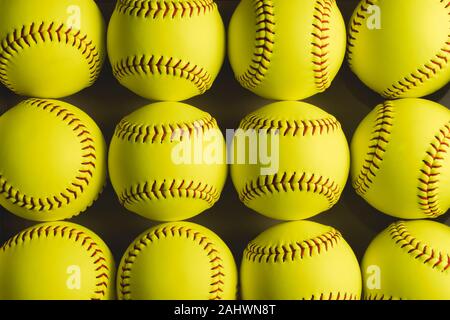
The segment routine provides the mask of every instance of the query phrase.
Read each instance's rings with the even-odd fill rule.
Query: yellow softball
[[[108,35],[108,52],[114,75],[121,84],[142,97],[155,100],[176,101],[184,100],[203,93],[210,89],[221,68],[225,53],[225,29],[217,5],[213,0],[145,0],[141,1],[129,0],[118,0],[109,24]]]
[[[412,98],[426,96],[445,86],[450,80],[450,37],[449,33],[450,23],[450,7],[447,1],[439,0],[362,0],[356,9],[350,21],[348,45],[348,61],[352,70],[370,88],[388,98]]]
[[[379,105],[361,122],[354,135],[351,147],[352,161],[352,175],[353,185],[356,191],[360,195],[370,204],[380,211],[393,216],[405,219],[412,219],[435,218],[445,213],[450,208],[450,158],[448,154],[450,147],[450,112],[446,107],[431,101],[411,98],[393,101],[387,101]]]
[[[105,183],[106,175],[106,147],[101,131],[95,123],[86,113],[74,106],[61,101],[36,99],[30,99],[22,102],[5,113],[0,118],[0,204],[9,211],[23,218],[38,221],[52,221],[66,219],[85,211],[97,198]]]
[[[18,234],[7,241],[0,249],[0,300],[62,300],[113,299],[115,270],[113,257],[106,244],[93,232],[81,226],[65,222],[52,222],[34,226]]]
[[[231,300],[236,298],[237,284],[237,271],[233,256],[225,243],[213,232],[197,224],[186,222],[172,222],[153,227],[142,234],[129,246],[121,261],[117,277],[117,290],[119,299],[130,300]]]
[[[233,15],[229,27],[229,53],[230,61],[236,77],[242,86],[265,98],[284,100],[299,100],[324,91],[330,86],[338,71],[344,59],[346,43],[346,33],[344,21],[335,0],[242,0]]]
[[[248,244],[244,252],[241,268],[241,289],[243,298],[247,300],[283,300],[356,300],[360,299],[362,287],[360,270],[358,262],[351,248],[343,238],[340,232],[331,227],[308,221],[297,221],[277,225],[265,231]]]
[[[376,237],[369,246],[365,254],[362,263],[364,284],[364,298],[368,300],[389,300],[393,299],[412,300],[450,300],[450,227],[440,223],[424,220],[418,221],[398,222],[394,223]]]
[[[161,221],[171,221],[188,219],[213,206],[219,198],[227,176],[226,151],[225,141],[215,119],[209,114],[189,105],[176,102],[162,102],[146,106],[125,117],[117,126],[110,146],[109,161],[109,171],[112,184],[120,201],[127,209],[150,219]]]
[[[73,94],[93,84],[100,72],[105,56],[105,27],[102,15],[94,0],[0,0],[0,82],[16,93],[24,95],[45,98],[59,98]]]
[[[312,105],[301,102],[278,102],[266,106],[246,116],[241,122],[239,129],[235,134],[230,155],[232,180],[242,202],[253,210],[271,218],[283,220],[295,220],[309,218],[333,207],[339,199],[348,178],[350,159],[348,144],[339,122],[335,117]]]

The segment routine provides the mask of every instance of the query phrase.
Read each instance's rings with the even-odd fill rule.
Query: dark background
[[[220,200],[213,208],[190,220],[209,228],[218,234],[230,247],[239,264],[246,244],[267,228],[279,222],[262,216],[245,207],[239,199],[229,178]],[[109,246],[113,251],[117,264],[128,246],[138,235],[158,223],[140,217],[121,207],[109,182],[106,188],[96,203],[85,213],[70,221],[86,226],[98,234]],[[100,78],[93,86],[73,96],[62,99],[83,109],[94,119],[103,131],[107,144],[111,139],[115,126],[124,116],[150,102],[121,87],[112,75],[110,64],[106,63]],[[310,219],[317,222],[333,226],[341,231],[360,259],[372,238],[396,219],[385,215],[372,208],[361,198],[357,196],[349,183],[339,203],[329,211]],[[383,98],[362,85],[358,79],[352,74],[345,63],[329,91],[305,100],[336,116],[341,122],[348,140],[350,140],[358,124]],[[234,79],[227,59],[223,68],[212,89],[203,95],[185,102],[211,113],[217,120],[222,130],[237,127],[241,119],[247,114],[271,102],[261,98],[242,88]],[[13,216],[0,207],[0,242],[2,243],[18,232],[37,223]],[[25,98],[16,96],[0,85],[0,114]],[[218,5],[226,26],[238,1],[219,1]],[[357,0],[337,0],[338,4],[347,23],[358,2]],[[426,98],[450,106],[450,96],[447,87]],[[107,22],[113,10],[115,1],[111,0],[97,1]],[[450,225],[450,219],[448,214],[437,220]]]

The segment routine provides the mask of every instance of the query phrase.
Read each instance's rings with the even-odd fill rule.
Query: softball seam
[[[385,294],[377,293],[368,293],[364,294],[364,300],[404,300],[401,298]]]
[[[154,125],[136,124],[124,119],[117,125],[115,132],[115,136],[120,139],[136,143],[161,143],[182,140],[185,135],[193,136],[195,132],[197,134],[214,129],[218,129],[217,122],[211,115],[208,114],[204,117],[192,122],[169,123]]]
[[[211,74],[204,68],[187,61],[172,57],[149,55],[129,56],[113,63],[113,75],[120,81],[127,76],[142,75],[148,75],[152,76],[157,75],[165,75],[177,77],[191,81],[196,87],[201,94],[202,94],[211,88],[213,82]]]
[[[367,17],[366,16],[369,6],[372,6],[379,2],[376,0],[364,0],[359,3],[354,15],[350,22],[348,38],[347,54],[349,66],[352,67],[353,49],[355,46],[354,42],[358,41],[356,37],[359,32],[358,28],[362,26],[363,22]]]
[[[343,238],[340,232],[332,228],[330,231],[311,239],[301,241],[297,241],[280,245],[261,246],[252,241],[245,250],[244,255],[245,259],[251,262],[266,263],[274,263],[279,262],[283,263],[288,261],[291,262],[304,259],[307,257],[311,257],[318,255],[331,249]]]
[[[132,269],[134,263],[141,251],[150,244],[156,242],[162,238],[175,237],[184,237],[189,240],[192,240],[196,243],[201,246],[206,253],[210,263],[211,279],[209,295],[210,293],[210,300],[221,300],[224,289],[224,283],[226,275],[223,264],[223,260],[220,256],[218,250],[212,241],[199,232],[187,227],[168,226],[156,229],[142,236],[139,240],[135,241],[132,247],[127,250],[126,257],[123,261],[120,277],[119,290],[122,296],[121,298],[126,300],[131,299],[131,286],[130,282]]]
[[[103,252],[98,245],[91,237],[82,231],[79,231],[75,228],[70,228],[66,226],[60,226],[48,226],[47,227],[41,226],[24,231],[9,239],[0,249],[4,252],[8,249],[14,249],[14,247],[25,244],[35,238],[39,238],[43,236],[48,237],[52,234],[56,237],[57,235],[63,238],[68,234],[68,240],[73,240],[78,243],[81,243],[82,247],[87,250],[88,253],[93,253],[89,256],[96,259],[94,262],[97,282],[95,285],[97,289],[94,293],[94,297],[90,300],[98,300],[105,296],[108,286],[109,278],[108,274],[110,271],[106,263],[106,259]]]
[[[450,267],[450,254],[448,253],[441,252],[424,243],[413,236],[408,230],[406,226],[403,222],[393,223],[389,228],[388,231],[393,241],[405,252],[413,258],[430,267],[433,269],[443,273],[448,271]]]
[[[268,72],[273,52],[275,33],[275,25],[274,4],[272,0],[253,0],[256,14],[256,26],[257,28],[255,38],[255,46],[253,56],[247,70],[243,74],[236,77],[239,82],[246,88],[251,89],[256,88],[264,79]]]
[[[81,30],[76,31],[69,27],[67,27],[63,24],[58,25],[52,22],[46,26],[45,22],[39,23],[32,22],[29,26],[24,26],[20,29],[16,29],[8,34],[0,43],[0,81],[10,89],[14,91],[14,86],[8,78],[8,63],[21,49],[30,48],[35,44],[57,41],[59,43],[64,43],[78,49],[85,58],[87,62],[90,74],[89,85],[93,83],[100,72],[102,63],[100,55],[92,40],[89,40],[87,35],[81,34]]]
[[[126,189],[120,194],[119,199],[122,205],[132,205],[144,201],[149,201],[160,200],[170,198],[181,198],[198,199],[206,201],[211,207],[218,201],[220,194],[215,187],[206,183],[182,180],[174,180],[152,181],[147,181],[144,183],[134,185]]]
[[[315,12],[314,15],[313,27],[314,29],[312,33],[313,39],[311,43],[312,47],[312,59],[315,83],[318,90],[321,92],[325,91],[330,85],[330,75],[328,70],[329,66],[329,51],[326,49],[330,46],[329,39],[330,23],[331,11],[334,1],[328,0],[317,0],[314,8]]]
[[[338,292],[321,293],[316,295],[313,294],[309,299],[303,298],[301,299],[304,300],[360,300],[360,298],[358,294],[343,292],[338,291]]]
[[[433,218],[437,217],[445,213],[445,210],[439,206],[438,197],[439,181],[438,177],[440,173],[439,170],[443,166],[441,162],[443,161],[450,148],[450,121],[444,127],[440,129],[433,142],[432,141],[426,157],[423,161],[424,167],[420,170],[421,174],[419,178],[419,191],[418,195],[419,199],[419,204],[423,212],[427,215]]]
[[[383,96],[389,98],[399,98],[414,88],[416,88],[420,85],[433,78],[439,71],[444,69],[448,65],[450,57],[450,33],[446,42],[442,48],[427,62],[408,75],[404,77],[384,90],[382,93]],[[348,54],[349,65],[352,66],[351,62],[353,53],[352,50],[355,46],[353,42],[357,40],[356,35],[359,32],[358,27],[362,26],[362,22],[367,18],[364,14],[367,13],[367,6],[374,5],[377,1],[364,0],[359,6],[355,16],[351,21],[349,37]],[[440,3],[445,4],[445,9],[450,8],[450,3],[445,0],[438,0]]]
[[[248,203],[256,198],[265,195],[273,194],[282,192],[286,193],[290,191],[294,192],[297,191],[303,192],[304,191],[325,196],[329,203],[329,208],[335,205],[339,199],[340,191],[338,184],[331,179],[318,175],[302,172],[304,173],[298,174],[297,172],[291,173],[284,172],[280,174],[262,176],[257,179],[247,182],[243,188],[239,193],[240,200],[245,203]]]
[[[119,0],[117,3],[116,9],[119,13],[139,17],[156,19],[157,18],[182,18],[198,16],[212,11],[217,8],[217,4],[212,0],[202,0],[180,1],[169,1],[139,0]]]
[[[353,186],[358,194],[362,196],[367,192],[370,187],[383,160],[383,157],[390,139],[391,132],[394,120],[394,105],[392,101],[385,101],[382,105],[378,106],[377,117],[375,121],[374,128],[371,134],[369,150],[366,155],[364,162],[360,171],[353,183]]]
[[[90,180],[93,176],[96,168],[97,157],[93,139],[91,134],[86,127],[77,116],[68,110],[47,100],[35,99],[30,99],[25,102],[32,107],[36,107],[54,114],[69,126],[73,130],[80,142],[83,151],[81,167],[78,171],[78,174],[75,179],[64,191],[59,194],[43,198],[38,198],[26,195],[22,193],[18,189],[14,188],[2,174],[0,174],[0,192],[6,199],[19,206],[28,210],[36,211],[40,212],[45,211],[49,211],[60,208],[64,205],[69,205],[72,200],[76,200],[90,184]]]
[[[278,133],[283,136],[289,136],[293,137],[300,136],[305,136],[309,134],[314,135],[319,135],[328,134],[338,130],[342,127],[336,118],[332,117],[322,119],[304,120],[277,119],[261,117],[256,114],[251,114],[241,121],[240,128],[244,130],[252,129],[257,130],[265,130],[269,131],[274,130],[278,130]]]

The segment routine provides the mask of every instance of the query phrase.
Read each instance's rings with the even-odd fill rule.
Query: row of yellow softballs
[[[0,119],[0,203],[12,213],[31,220],[51,221],[69,218],[85,210],[97,198],[106,179],[106,146],[100,130],[88,115],[70,104],[48,99],[68,96],[95,82],[104,60],[104,26],[100,11],[92,0],[0,0],[0,81],[16,93],[34,97],[7,111]],[[174,146],[191,138],[217,134],[217,123],[211,115],[184,104],[167,102],[147,106],[124,118],[117,127],[109,152],[109,173],[118,198],[127,209],[154,220],[172,221],[190,218],[211,207],[219,198],[226,179],[225,147],[221,133],[213,163],[176,163],[173,158]],[[178,101],[203,93],[211,87],[223,63],[225,48],[225,31],[216,5],[212,0],[156,1],[119,0],[110,22],[107,45],[114,76],[127,88],[148,99]],[[405,219],[433,218],[445,213],[450,205],[449,168],[450,112],[432,101],[407,99],[388,101],[377,106],[359,126],[352,143],[352,180],[356,191],[381,212]],[[335,0],[242,0],[236,10],[229,27],[229,57],[238,82],[267,99],[300,100],[327,89],[341,66],[346,45],[344,23]],[[235,164],[231,167],[232,180],[243,203],[263,215],[282,220],[306,219],[330,208],[339,200],[350,170],[349,149],[339,121],[319,108],[300,102],[278,102],[244,117],[240,129],[267,132],[275,129],[279,137],[279,166],[276,172],[266,173],[265,163]],[[365,84],[388,98],[414,98],[430,94],[446,84],[450,78],[448,28],[450,8],[443,0],[414,0],[362,0],[349,25],[348,58],[352,69]],[[281,224],[262,233],[245,248],[241,272],[241,290],[244,299],[359,299],[361,295],[361,272],[354,253],[336,229],[306,221]],[[100,299],[115,297],[113,255],[101,239],[86,228],[65,222],[50,222],[33,227],[8,240],[0,250],[0,299]],[[146,231],[129,247],[120,264],[117,277],[117,296],[122,299],[162,299],[166,298],[233,299],[236,295],[237,272],[231,252],[217,235],[203,227],[187,222],[169,222]],[[372,242],[363,261],[365,298],[450,298],[450,233],[447,226],[429,221],[395,222]],[[376,14],[383,13],[382,28],[377,28]]]

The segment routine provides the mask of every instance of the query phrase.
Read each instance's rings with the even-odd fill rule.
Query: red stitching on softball
[[[113,63],[113,71],[114,75],[119,81],[125,77],[132,76],[137,74],[150,76],[157,75],[166,75],[183,78],[184,79],[190,81],[196,86],[200,93],[203,93],[210,89],[213,83],[211,74],[204,68],[176,58],[150,55],[142,55],[138,56],[129,56]]]
[[[356,36],[359,32],[358,28],[362,26],[363,21],[367,18],[366,15],[368,11],[369,6],[375,5],[379,0],[365,0],[361,1],[357,8],[353,17],[350,22],[348,38],[347,54],[350,67],[352,67],[353,49],[355,46],[354,42],[357,40]]]
[[[301,260],[306,257],[310,257],[317,253],[320,254],[322,250],[327,251],[334,247],[342,238],[340,232],[332,228],[331,230],[315,238],[307,240],[293,242],[282,245],[266,245],[268,246],[259,245],[254,242],[249,243],[244,252],[244,256],[248,261],[262,263],[283,262]]]
[[[330,85],[330,75],[328,70],[329,66],[329,52],[328,48],[330,44],[329,42],[330,34],[329,36],[330,27],[331,9],[335,2],[331,0],[317,0],[315,6],[314,21],[313,25],[314,29],[312,33],[313,39],[312,43],[313,67],[315,75],[315,81],[317,89],[322,92],[326,90]]]
[[[237,75],[237,80],[245,87],[250,89],[258,86],[263,80],[269,68],[273,51],[275,32],[274,30],[275,26],[274,5],[273,1],[269,0],[253,0],[256,14],[256,23],[257,29],[255,39],[255,47],[251,63],[246,71],[241,75]]]
[[[328,134],[336,131],[340,129],[341,125],[337,119],[331,116],[329,118],[305,120],[294,120],[278,119],[262,117],[256,114],[250,114],[241,121],[240,128],[244,130],[252,129],[257,130],[266,130],[270,132],[272,130],[278,130],[278,133],[283,136],[305,136],[309,134],[313,135],[320,134]]]
[[[212,0],[201,0],[179,1],[132,0],[119,0],[117,3],[116,9],[119,13],[142,17],[155,19],[159,17],[164,18],[169,18],[173,19],[177,17],[183,18],[188,17],[192,18],[193,17],[210,12],[217,8],[216,3]]]
[[[217,121],[209,114],[197,120],[190,122],[185,122],[158,124],[152,124],[152,125],[133,123],[129,121],[125,118],[118,124],[115,131],[115,135],[117,138],[131,142],[140,143],[157,143],[177,141],[183,139],[184,135],[188,135],[190,137],[194,135],[194,133],[199,133],[214,129],[218,129]]]
[[[383,156],[386,151],[386,148],[389,142],[389,136],[390,136],[395,114],[392,101],[388,101],[377,107],[377,117],[375,121],[374,128],[371,135],[370,146],[361,169],[353,184],[355,189],[358,194],[363,195],[367,192],[375,177],[377,172],[380,168],[380,165],[383,160]]]
[[[419,178],[419,184],[418,191],[419,203],[421,208],[425,214],[431,217],[437,217],[445,213],[446,209],[439,207],[438,195],[439,171],[442,166],[442,162],[444,159],[450,148],[450,122],[440,129],[438,134],[434,137],[434,141],[430,143],[430,148],[427,152],[427,157],[423,160],[424,166],[421,170],[421,175]]]
[[[239,191],[239,197],[242,202],[247,203],[264,195],[290,191],[309,192],[325,196],[329,204],[329,209],[336,204],[339,199],[341,189],[337,183],[329,178],[318,175],[305,173],[298,174],[295,172],[291,174],[285,173],[278,173],[272,176],[266,175],[250,181],[246,182],[242,190]]]
[[[391,225],[388,230],[390,235],[397,245],[415,259],[428,266],[440,272],[446,272],[450,267],[450,253],[440,252],[416,238],[411,234],[404,222],[399,222]]]
[[[169,198],[187,198],[200,199],[206,201],[211,206],[218,201],[220,194],[215,187],[206,183],[182,180],[181,181],[173,180],[165,180],[163,181],[147,181],[143,183],[133,185],[122,191],[119,197],[120,202],[125,205],[132,205],[144,201],[151,201]]]

